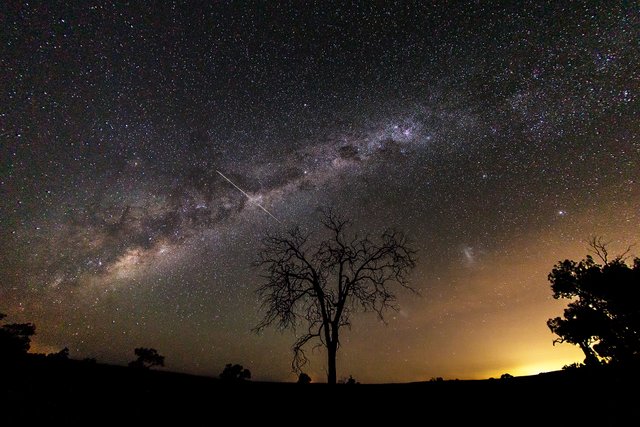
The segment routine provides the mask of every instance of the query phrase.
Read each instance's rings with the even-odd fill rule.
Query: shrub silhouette
[[[307,384],[311,383],[311,377],[307,374],[303,372],[302,371],[299,375],[297,383],[300,384]]]
[[[66,346],[65,348],[56,353],[51,353],[47,355],[47,359],[59,361],[64,360],[68,360],[69,358],[69,350]]]
[[[244,369],[242,365],[236,364],[227,364],[222,373],[218,376],[221,380],[229,382],[240,382],[252,379],[251,378],[251,373],[249,369]]]
[[[152,348],[141,348],[143,347],[134,349],[134,353],[137,357],[137,359],[129,363],[129,367],[143,369],[149,369],[155,366],[159,366],[163,367],[165,358],[158,354],[157,350]]]
[[[585,367],[584,366],[584,364],[577,362],[574,363],[565,365],[562,368],[562,370],[573,370],[581,368]]]
[[[349,385],[353,385],[358,384],[360,383],[358,382],[354,379],[352,375],[350,375],[345,384]]]
[[[31,323],[15,324],[4,324],[0,329],[0,360],[8,361],[15,360],[25,357],[30,348],[31,338],[35,333],[36,329],[35,325]],[[0,320],[4,319],[6,315],[0,312]]]

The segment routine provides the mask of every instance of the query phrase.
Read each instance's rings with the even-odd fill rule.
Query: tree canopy
[[[245,369],[242,365],[236,364],[227,364],[222,372],[219,376],[220,380],[231,382],[240,382],[251,379],[251,373],[249,369]]]
[[[562,317],[558,317],[548,320],[547,325],[558,337],[553,343],[566,342],[580,346],[585,355],[585,365],[593,365],[601,363],[626,363],[639,360],[640,354],[640,259],[636,257],[631,265],[626,262],[626,252],[610,260],[606,243],[599,239],[593,238],[589,244],[598,261],[591,254],[579,262],[568,260],[557,263],[548,277],[555,298],[565,298],[571,300]]]
[[[25,356],[30,349],[31,341],[31,337],[36,333],[36,326],[31,323],[14,323],[10,324],[4,324],[0,329],[0,360],[14,360]],[[4,319],[6,315],[0,312],[0,320]]]
[[[152,367],[157,366],[163,367],[165,358],[159,354],[157,350],[153,348],[141,348],[143,347],[134,349],[134,353],[137,357],[137,359],[129,363],[129,367],[138,368],[148,369]]]

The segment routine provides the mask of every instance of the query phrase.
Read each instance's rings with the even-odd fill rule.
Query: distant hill
[[[490,422],[494,425],[516,425],[520,423],[567,426],[582,422],[586,425],[616,425],[637,414],[636,393],[625,393],[625,387],[635,387],[640,376],[638,369],[620,369],[612,368],[567,370],[531,376],[504,379],[436,381],[401,384],[372,384],[342,385],[248,382],[237,384],[225,383],[215,378],[161,371],[145,370],[82,361],[29,358],[21,363],[0,367],[1,388],[0,393],[1,420],[22,423],[52,423],[56,425],[91,425],[95,423],[118,425],[131,422],[162,423],[176,419],[180,421],[179,425],[222,425],[222,419],[273,421],[283,424],[306,424],[310,420],[328,420],[327,424],[341,425],[348,420],[359,423],[370,420],[377,425],[382,420],[424,419],[424,425],[439,419],[448,420],[446,425],[458,425],[463,422]]]

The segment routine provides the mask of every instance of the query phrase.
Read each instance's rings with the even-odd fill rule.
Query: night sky
[[[135,346],[153,347],[166,357],[167,369],[216,376],[227,362],[241,363],[262,380],[294,380],[290,365],[293,334],[270,329],[259,335],[250,331],[261,319],[256,295],[261,273],[253,265],[262,235],[296,226],[319,232],[318,209],[333,206],[352,219],[358,232],[379,232],[387,226],[407,231],[420,253],[410,281],[422,296],[399,292],[400,312],[389,313],[387,326],[371,314],[358,315],[351,331],[344,331],[338,358],[338,378],[351,374],[361,382],[414,381],[432,378],[484,378],[508,372],[517,375],[553,370],[584,358],[580,350],[568,344],[555,345],[545,320],[561,314],[565,301],[554,301],[546,277],[557,260],[585,256],[587,239],[597,234],[610,242],[613,253],[640,240],[640,7],[637,2],[500,2],[441,3],[419,2],[345,5],[340,2],[214,2],[192,3],[26,2],[10,1],[0,4],[0,309],[12,322],[34,321],[38,328],[32,351],[51,352],[69,346],[71,357],[123,364],[133,359]],[[315,381],[325,380],[324,353],[317,350],[307,371]],[[247,193],[248,198],[215,171],[221,172]]]

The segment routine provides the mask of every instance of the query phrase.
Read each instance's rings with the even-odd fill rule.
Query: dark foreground
[[[0,425],[46,423],[54,425],[127,425],[131,422],[184,425],[216,425],[274,421],[279,425],[341,425],[352,423],[428,425],[469,425],[488,422],[492,425],[598,425],[635,425],[638,420],[638,398],[636,386],[640,377],[638,369],[605,368],[594,370],[575,370],[501,380],[463,381],[371,385],[365,384],[329,386],[322,384],[299,385],[295,384],[250,382],[242,384],[228,384],[215,379],[167,372],[145,371],[122,367],[73,361],[31,361],[0,368]]]

